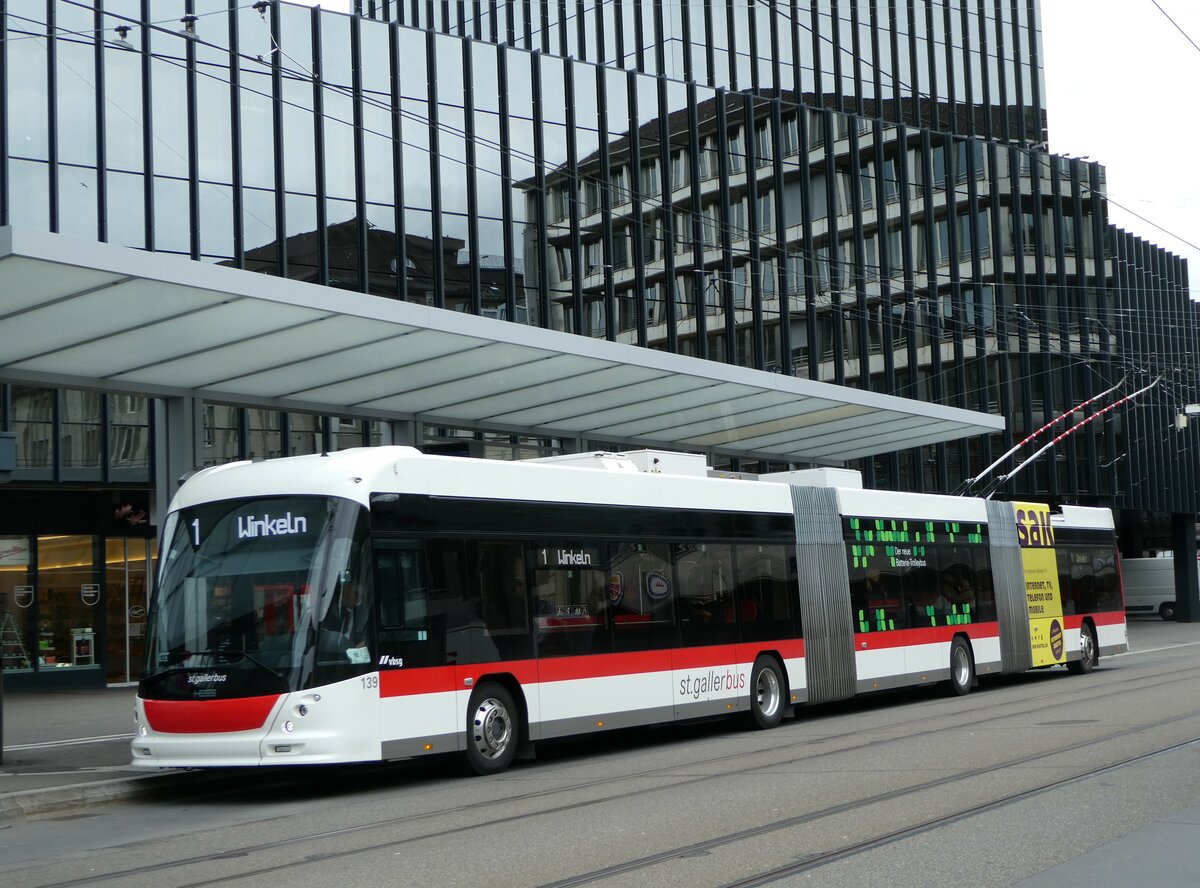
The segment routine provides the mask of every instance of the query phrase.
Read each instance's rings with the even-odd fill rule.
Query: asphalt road
[[[726,722],[622,733],[549,747],[497,778],[460,778],[450,762],[276,773],[253,772],[235,786],[163,791],[118,803],[15,821],[0,830],[0,883],[9,888],[55,885],[188,886],[210,885],[365,886],[502,886],[951,885],[1173,885],[1194,883],[1200,857],[1200,645],[1172,645],[1109,659],[1091,676],[1071,676],[1060,668],[989,681],[962,699],[924,691],[888,694],[810,710],[774,731],[754,732]]]

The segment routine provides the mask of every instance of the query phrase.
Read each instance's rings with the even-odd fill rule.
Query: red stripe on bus
[[[521,684],[664,672],[681,669],[698,669],[731,665],[738,662],[750,662],[759,650],[772,649],[787,659],[804,657],[804,644],[801,638],[774,641],[671,650],[589,655],[572,657],[475,664],[469,667],[455,666],[386,670],[380,672],[380,697],[392,697],[470,689],[482,676],[499,673],[512,674]]]
[[[281,695],[271,695],[246,698],[181,701],[143,700],[143,706],[149,726],[158,733],[219,733],[245,731],[261,728]]]
[[[999,623],[979,623],[970,624],[883,631],[871,633],[855,633],[855,650],[876,650],[939,643],[948,643],[958,634],[965,634],[972,639],[999,637]]]
[[[1078,615],[1063,615],[1064,627],[1070,629],[1080,629],[1085,618],[1091,619],[1096,626],[1118,626],[1126,624],[1124,612],[1101,612]]]
[[[390,670],[380,671],[380,697],[388,697],[453,691],[458,689],[456,682],[456,667],[452,666],[439,667]]]

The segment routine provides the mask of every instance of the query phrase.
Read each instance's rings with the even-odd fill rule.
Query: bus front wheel
[[[484,682],[475,689],[471,696],[466,718],[466,760],[470,770],[479,775],[488,775],[502,772],[510,765],[516,753],[520,738],[520,723],[513,697],[503,685],[495,682]]]

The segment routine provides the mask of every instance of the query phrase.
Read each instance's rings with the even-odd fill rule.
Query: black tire
[[[1160,606],[1159,615],[1163,621],[1174,621],[1176,618],[1176,606],[1174,602],[1165,602]]]
[[[466,764],[476,774],[485,776],[502,772],[509,767],[518,749],[521,729],[519,714],[512,696],[504,686],[495,682],[484,682],[475,689],[471,696],[466,717]]]
[[[782,669],[777,660],[770,656],[760,656],[755,661],[750,676],[750,719],[753,727],[760,729],[769,729],[778,726],[781,722],[785,706],[785,683],[783,678]]]
[[[950,689],[954,695],[961,696],[969,693],[973,685],[975,677],[975,669],[971,648],[963,638],[957,636],[952,643],[949,660],[950,664]]]
[[[1068,670],[1075,674],[1090,674],[1098,663],[1099,651],[1094,630],[1089,623],[1085,623],[1081,626],[1080,635],[1080,658],[1067,663]]]

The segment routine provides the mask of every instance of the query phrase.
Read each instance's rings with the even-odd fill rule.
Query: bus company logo
[[[1054,530],[1051,524],[1049,509],[1043,507],[1037,508],[1017,508],[1015,515],[1016,519],[1018,543],[1020,548],[1053,548],[1055,544]]]
[[[256,518],[252,515],[238,517],[238,539],[278,536],[299,535],[307,532],[307,519],[303,516],[295,516],[289,511],[283,517],[271,518],[268,514],[264,514],[262,518]]]
[[[193,686],[217,684],[223,683],[227,680],[228,676],[220,673],[209,672],[207,673],[198,673],[189,675],[187,679],[188,683]]]
[[[667,597],[670,591],[670,583],[664,575],[658,572],[654,571],[648,573],[646,576],[645,586],[647,594],[654,600],[661,600]]]
[[[378,665],[382,667],[393,667],[398,668],[403,667],[404,661],[402,657],[399,657],[385,654],[379,658]]]
[[[689,697],[696,701],[709,694],[733,691],[739,691],[745,688],[746,677],[744,673],[727,670],[723,672],[716,670],[710,670],[698,675],[690,675],[680,679],[679,684],[679,693],[681,697]]]
[[[1052,620],[1050,628],[1049,639],[1051,654],[1056,661],[1062,659],[1064,648],[1064,637],[1061,625],[1058,620]]]

